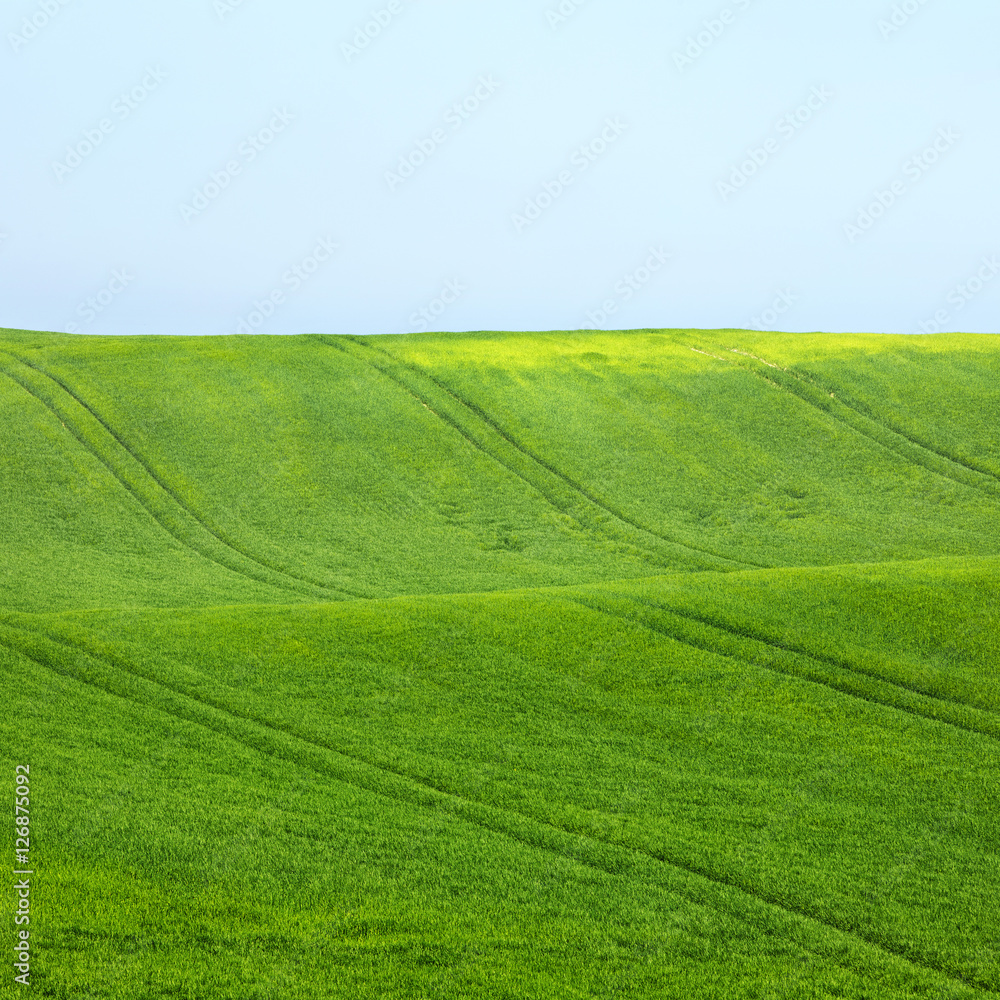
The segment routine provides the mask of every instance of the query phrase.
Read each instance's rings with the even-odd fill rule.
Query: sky
[[[422,331],[707,328],[896,333],[1000,332],[1000,48],[1000,4],[993,0],[591,0],[374,0],[322,3],[311,0],[8,0],[0,14],[3,144],[0,159],[0,327],[105,335],[380,334]]]

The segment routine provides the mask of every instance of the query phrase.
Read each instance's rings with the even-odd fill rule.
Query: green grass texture
[[[0,998],[292,1000],[604,998],[962,1000],[1000,995],[1000,337],[967,335],[903,336],[660,330],[346,336],[102,338],[0,330],[0,759],[9,794],[4,830]],[[15,766],[31,765],[31,986],[14,983]]]

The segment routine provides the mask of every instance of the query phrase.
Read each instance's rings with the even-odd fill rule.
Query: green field
[[[0,330],[0,754],[6,793],[1,997],[272,1000],[423,998],[977,998],[1000,992],[1000,338],[669,331],[432,334],[364,337],[99,338]],[[15,766],[30,765],[30,987],[14,983]]]

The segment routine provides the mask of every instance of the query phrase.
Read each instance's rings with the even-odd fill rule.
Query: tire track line
[[[433,408],[432,401],[421,396],[412,388],[376,361],[354,354],[339,343],[323,341],[347,356],[371,367],[398,386],[433,414],[455,430],[476,449],[508,471],[541,497],[559,513],[567,514],[566,506],[543,485],[532,480],[479,442],[460,424],[451,416]],[[668,570],[674,568],[668,563],[660,563],[660,568]],[[574,516],[575,521],[583,527],[595,528],[592,524],[585,525]],[[652,549],[645,549],[646,553],[654,556],[658,554]],[[606,535],[599,525],[595,527]],[[616,543],[620,543],[620,539],[613,539]],[[386,355],[389,360],[394,360],[390,356]]]
[[[327,754],[334,754],[364,768],[386,774],[417,788],[403,788],[395,794],[328,766],[322,767],[297,757],[290,748],[267,750],[220,727],[158,705],[151,706],[167,715],[203,727],[265,756],[278,757],[399,804],[432,808],[445,805],[450,816],[499,836],[505,836],[532,849],[545,851],[614,877],[632,878],[689,900],[695,904],[729,912],[747,924],[751,917],[733,905],[732,899],[706,899],[704,893],[692,892],[690,886],[666,885],[634,870],[625,876],[613,864],[572,854],[564,838],[597,843],[620,855],[636,855],[656,865],[703,879],[715,890],[737,892],[752,908],[763,909],[773,919],[773,910],[799,921],[816,924],[917,968],[993,995],[995,990],[970,981],[959,974],[935,966],[804,911],[759,894],[695,866],[660,856],[643,848],[609,842],[591,834],[579,834],[519,812],[482,803],[439,789],[422,779],[317,742],[278,725],[222,707],[173,689],[162,681],[152,680],[127,668],[116,668],[163,689],[178,697],[197,703],[237,720],[271,730]],[[57,668],[1,640],[3,645],[45,668],[116,697],[149,709],[149,704]],[[769,937],[794,941],[800,947],[855,974],[862,974],[855,966],[845,963],[835,955],[813,948],[786,930],[805,931],[801,924],[778,932],[773,928],[762,928]],[[60,640],[45,637],[115,669],[115,664]],[[538,827],[555,835],[565,850],[537,838]],[[511,830],[509,824],[495,822],[505,817],[519,822],[521,830]],[[24,631],[8,624],[11,631]]]
[[[584,487],[549,463],[518,443],[494,420],[476,405],[466,400],[446,385],[424,370],[398,359],[381,348],[366,343],[364,339],[351,337],[346,339],[367,351],[380,353],[390,362],[406,368],[418,377],[425,378],[450,397],[461,407],[485,424],[532,465],[536,466],[560,480],[588,504],[621,523],[663,543],[742,568],[773,568],[769,566],[728,556],[659,534],[611,508],[596,498]],[[564,506],[550,497],[541,487],[494,456],[491,452],[484,452],[517,475],[535,490],[542,493],[551,504],[565,514]],[[411,387],[373,360],[367,359],[367,363],[405,389],[430,408],[429,404],[414,393]],[[457,429],[468,439],[469,435],[450,418],[446,421]],[[342,352],[352,356],[343,346],[336,345]],[[599,524],[595,527],[607,534]],[[727,566],[728,571],[733,571],[732,566]]]
[[[834,397],[833,405],[819,403],[806,393],[795,388],[795,382],[805,383],[833,397],[832,391],[823,389],[817,383],[807,382],[792,370],[782,368],[757,356],[735,348],[729,348],[730,353],[736,353],[789,375],[794,382],[788,383],[758,370],[754,366],[736,361],[733,364],[795,397],[815,410],[829,417],[885,450],[920,468],[967,488],[975,489],[994,500],[999,499],[995,492],[973,478],[986,474],[926,447],[879,421],[872,419],[861,411]],[[882,440],[875,434],[863,426],[865,422],[876,425],[883,433],[891,436],[889,441]],[[972,477],[945,469],[934,467],[942,462],[957,466],[965,473],[971,473]],[[928,457],[924,462],[909,452],[914,448],[927,453]],[[835,411],[838,405],[853,414],[854,421]],[[892,441],[893,437],[900,438],[905,444]]]
[[[71,424],[66,424],[58,413],[15,376],[3,369],[4,374],[56,417],[86,452],[100,462],[114,478],[150,516],[159,527],[188,550],[209,562],[255,583],[263,583],[272,587],[280,587],[281,585],[263,577],[257,577],[225,563],[202,551],[190,541],[164,523],[142,496],[137,493],[131,484],[120,475],[108,461],[90,446]],[[295,592],[304,593],[297,588]],[[289,589],[287,583],[284,588]]]
[[[370,366],[398,386],[433,414],[453,429],[478,451],[508,471],[540,496],[555,509],[561,513],[566,512],[544,487],[532,482],[517,470],[487,449],[448,414],[439,412],[431,406],[431,402],[423,398],[384,368],[373,361],[359,358],[339,343],[329,341],[321,337],[322,342],[336,349],[346,356]],[[665,564],[661,568],[670,569]]]
[[[530,460],[563,481],[574,491],[615,519],[662,541],[708,555],[721,560],[762,569],[774,568],[767,565],[722,555],[711,550],[679,541],[658,533],[634,520],[626,514],[611,507],[593,495],[589,490],[546,460],[522,445],[488,414],[476,404],[464,398],[452,388],[439,380],[431,373],[415,365],[400,361],[378,346],[366,344],[369,349],[379,351],[399,363],[404,365],[416,374],[425,377],[492,428],[514,448]]]
[[[843,695],[885,708],[897,710],[923,719],[929,722],[947,725],[965,732],[969,732],[995,742],[1000,742],[1000,736],[942,715],[933,715],[898,702],[884,700],[840,684],[828,677],[806,673],[721,650],[708,643],[701,644],[689,637],[626,614],[610,610],[582,599],[559,595],[557,599],[574,603],[633,625],[639,626],[695,649],[728,659],[741,664],[755,666],[781,675],[816,684]],[[879,676],[865,673],[848,667],[840,667],[844,672],[862,676],[891,688],[895,688],[915,697],[945,704],[950,703],[910,689]],[[678,614],[678,616],[745,639],[750,638],[689,616]],[[992,716],[987,710],[981,710],[958,701],[957,704],[974,713],[982,712]],[[654,604],[647,604],[670,615],[675,612]],[[784,652],[793,652],[760,640],[755,640]],[[795,653],[815,662],[821,662],[810,654]]]
[[[878,416],[863,403],[853,402],[841,394],[841,390],[837,389],[836,399],[845,407],[853,411],[863,418],[880,426],[888,432],[904,439],[915,447],[934,455],[943,460],[963,468],[977,475],[985,476],[1000,482],[1000,475],[990,469],[975,465],[968,461],[949,454],[923,442]],[[819,380],[815,375],[793,367],[786,369],[792,375],[828,393],[834,392],[834,388]]]
[[[735,892],[773,918],[773,910],[807,924],[784,929],[804,932],[810,922],[917,968],[979,991],[997,995],[997,990],[972,982],[959,974],[924,962],[897,949],[777,900],[770,899],[722,877],[700,870],[697,866],[660,856],[650,850],[630,845],[620,845],[589,834],[577,833],[511,809],[491,806],[437,788],[425,780],[317,742],[278,725],[178,691],[167,684],[122,667],[62,640],[44,635],[46,639],[171,693],[174,697],[190,701],[230,717],[275,732],[327,754],[334,754],[362,767],[389,775],[416,788],[402,788],[399,795],[333,768],[302,760],[288,748],[264,748],[205,720],[111,690],[104,685],[56,667],[0,638],[2,645],[39,666],[120,699],[205,728],[265,756],[281,758],[325,776],[401,804],[433,808],[444,805],[448,814],[463,822],[518,842],[532,849],[545,851],[614,877],[634,879],[687,899],[695,904],[729,912],[748,925],[751,917],[732,905],[732,900],[707,899],[687,886],[666,885],[634,870],[625,875],[610,863],[603,864],[528,836],[528,831],[547,830],[568,848],[565,837],[599,844],[620,855],[636,855],[656,865],[702,879],[716,890]],[[761,927],[769,937],[794,941],[798,946],[859,976],[863,972],[833,955],[810,947],[797,936]],[[509,824],[495,822],[505,817],[520,822],[521,830],[511,830]],[[38,639],[39,633],[26,633],[21,628],[6,624],[7,629]]]
[[[238,555],[272,572],[325,592],[337,599],[346,599],[343,595],[359,598],[365,596],[341,588],[337,589],[283,569],[239,548],[192,511],[172,488],[162,480],[147,462],[125,442],[103,418],[75,392],[54,376],[37,366],[8,351],[3,351],[10,357],[49,380],[69,396],[97,421],[126,454],[142,468],[161,492],[214,539]],[[128,481],[115,470],[106,458],[75,429],[72,434],[82,446],[103,464],[112,474],[171,535],[187,547],[213,562],[258,582],[265,582],[272,586],[289,586],[251,576],[242,570],[233,568],[206,554],[164,524]],[[4,369],[4,373],[37,400],[70,429],[52,406],[34,392],[19,378]],[[310,596],[319,596],[296,585],[295,589]]]
[[[839,670],[865,677],[915,695],[948,705],[955,705],[973,712],[981,712],[1000,719],[1000,712],[992,708],[975,705],[956,697],[937,695],[886,676],[874,670],[870,670],[797,646],[786,644],[769,639],[757,633],[724,624],[683,611],[661,605],[647,599],[630,596],[627,598],[645,606],[677,616],[734,636],[739,639],[747,639],[783,652],[800,656],[832,666]]]

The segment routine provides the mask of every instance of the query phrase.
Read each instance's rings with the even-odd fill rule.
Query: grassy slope
[[[32,585],[7,586],[0,603],[25,610],[121,604],[156,605],[214,603],[473,591],[643,576],[671,570],[864,562],[998,551],[1000,479],[950,461],[883,428],[856,427],[742,366],[743,354],[723,363],[703,352],[750,335],[627,334],[491,335],[348,338],[127,338],[9,337],[0,358],[0,401],[17,465],[0,506],[0,546]],[[991,423],[1000,405],[1000,354],[971,337],[967,353],[898,344],[906,338],[867,338],[864,371],[880,353],[892,378],[901,353],[934,391],[934,400],[892,416],[922,440],[942,400],[950,407],[942,453],[964,434],[985,468]],[[809,365],[844,354],[836,337],[802,338]],[[870,374],[854,392],[869,405],[880,405],[885,394]]]
[[[201,340],[104,340],[10,333],[0,338],[3,479],[0,626],[4,763],[33,762],[42,946],[34,970],[49,997],[584,996],[977,996],[999,991],[995,784],[1000,736],[996,413],[1000,354],[992,338],[851,338],[639,331],[635,333]]]

